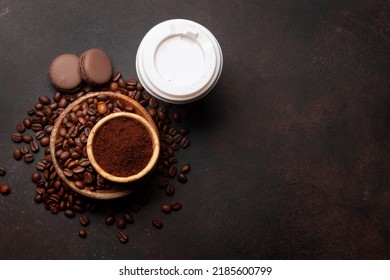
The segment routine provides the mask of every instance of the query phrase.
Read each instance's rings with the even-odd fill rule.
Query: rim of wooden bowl
[[[87,188],[81,189],[76,186],[74,182],[68,179],[64,174],[63,170],[56,159],[55,150],[55,144],[59,130],[63,120],[73,108],[89,98],[96,97],[100,95],[107,95],[107,96],[115,99],[119,99],[131,104],[134,108],[134,112],[147,120],[158,135],[158,130],[152,118],[143,106],[131,98],[120,93],[120,92],[103,91],[99,92],[95,92],[89,93],[82,97],[72,102],[60,115],[56,120],[50,137],[50,153],[55,170],[60,178],[66,185],[79,194],[95,199],[106,200],[114,199],[126,196],[134,192],[139,186],[137,186],[136,182],[128,184],[115,183],[112,189],[91,191]],[[135,185],[128,186],[133,183]]]
[[[160,147],[159,139],[157,134],[154,130],[150,123],[146,121],[143,117],[133,113],[123,112],[118,112],[107,115],[95,124],[88,137],[87,146],[87,152],[89,160],[94,168],[100,175],[109,180],[114,182],[121,183],[128,183],[132,182],[137,181],[142,178],[152,170],[156,163],[159,155]],[[121,177],[113,175],[105,171],[98,163],[95,158],[93,150],[93,146],[96,133],[108,122],[117,118],[126,118],[130,119],[135,120],[145,127],[151,139],[153,151],[148,163],[141,171],[136,174],[129,176],[125,177]]]

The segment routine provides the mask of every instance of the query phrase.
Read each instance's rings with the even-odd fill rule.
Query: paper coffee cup
[[[182,19],[172,19],[161,23],[152,28],[145,36],[141,42],[137,52],[136,61],[136,69],[139,80],[147,91],[158,99],[171,103],[182,104],[192,102],[201,98],[210,92],[217,82],[222,72],[223,60],[222,52],[219,44],[217,40],[211,32],[203,26],[193,21]]]

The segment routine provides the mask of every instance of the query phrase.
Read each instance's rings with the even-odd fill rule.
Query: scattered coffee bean
[[[175,192],[175,189],[173,185],[171,184],[169,184],[166,188],[166,195],[169,196],[173,196]]]
[[[2,167],[0,167],[0,176],[5,176],[6,174],[6,169]]]
[[[22,146],[24,147],[20,148],[20,150],[23,156],[24,155],[25,155],[29,153],[29,150],[27,146]]]
[[[64,215],[69,218],[71,218],[75,217],[75,212],[72,210],[69,209],[64,211]]]
[[[26,117],[23,121],[23,123],[25,127],[25,128],[30,129],[32,125],[32,123],[31,119],[27,118]]]
[[[113,225],[115,222],[115,217],[112,215],[110,215],[106,217],[105,221],[107,225]]]
[[[125,228],[127,223],[124,219],[120,218],[116,220],[116,224],[119,229],[123,229]]]
[[[87,231],[84,229],[80,229],[79,232],[79,237],[84,238],[88,237],[87,236]]]
[[[40,141],[41,146],[46,147],[50,144],[50,138],[48,137],[43,137]]]
[[[39,151],[39,147],[38,143],[34,140],[33,139],[30,143],[30,148],[32,152],[37,153]]]
[[[23,133],[26,129],[24,124],[22,123],[18,123],[16,127],[18,132],[21,133]]]
[[[155,228],[160,229],[164,228],[163,227],[163,225],[162,221],[158,220],[159,219],[154,219],[153,221],[152,219],[152,224]]]
[[[133,215],[127,212],[124,213],[124,218],[128,224],[130,224],[134,223],[134,219]]]
[[[23,142],[24,142],[28,144],[33,140],[33,137],[31,135],[27,134],[25,134],[25,136],[24,134],[22,138]]]
[[[166,188],[169,184],[169,179],[165,178],[160,178],[158,182],[158,186],[161,188]]]
[[[162,205],[161,208],[162,212],[167,214],[171,212],[172,208],[170,204],[166,204],[166,203]]]
[[[33,172],[31,176],[31,179],[33,183],[37,183],[40,179],[41,181],[41,176],[39,172]]]
[[[182,166],[180,170],[180,173],[187,174],[191,169],[191,168],[190,164],[186,164]]]
[[[30,163],[34,161],[34,156],[32,154],[28,153],[24,155],[24,160],[26,163]]]
[[[22,158],[22,154],[20,149],[16,148],[14,148],[13,153],[14,159],[17,160],[21,160]]]
[[[50,98],[44,95],[40,95],[42,96],[39,96],[39,102],[44,105],[46,105],[50,104]]]
[[[81,225],[86,226],[88,226],[90,222],[88,217],[85,215],[81,215],[79,218],[79,220],[81,224]]]
[[[128,236],[123,232],[119,232],[118,234],[118,238],[121,243],[127,243],[128,241]]]
[[[8,195],[10,193],[11,189],[9,186],[10,185],[3,184],[5,185],[1,185],[0,188],[0,193],[3,195]]]
[[[13,133],[11,137],[12,141],[15,143],[19,143],[23,140],[23,136],[19,133]]]
[[[185,174],[181,173],[179,173],[177,177],[178,181],[182,183],[186,183],[188,180],[188,179]]]
[[[176,211],[180,210],[182,207],[182,202],[176,200],[174,201],[173,201],[171,205],[173,210]]]

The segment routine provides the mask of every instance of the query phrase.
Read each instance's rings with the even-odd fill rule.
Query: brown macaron
[[[88,50],[83,53],[80,58],[80,73],[83,80],[88,83],[94,85],[99,85],[104,84],[109,81],[112,75],[112,66],[111,61],[107,54],[101,49],[95,48]]]
[[[50,80],[53,86],[58,90],[64,92],[69,92],[67,93],[73,92],[80,88],[82,81],[79,69],[79,57],[73,54],[63,54],[56,57],[51,64],[49,71]]]

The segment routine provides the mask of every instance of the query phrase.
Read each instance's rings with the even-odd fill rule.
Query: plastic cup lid
[[[211,32],[201,25],[192,21],[181,19],[173,19],[161,23],[152,28],[144,37],[138,49],[136,61],[136,66],[138,77],[145,88],[153,95],[162,100],[173,103],[186,103],[199,99],[208,93],[216,83],[221,73],[223,61],[222,52],[218,42]]]

